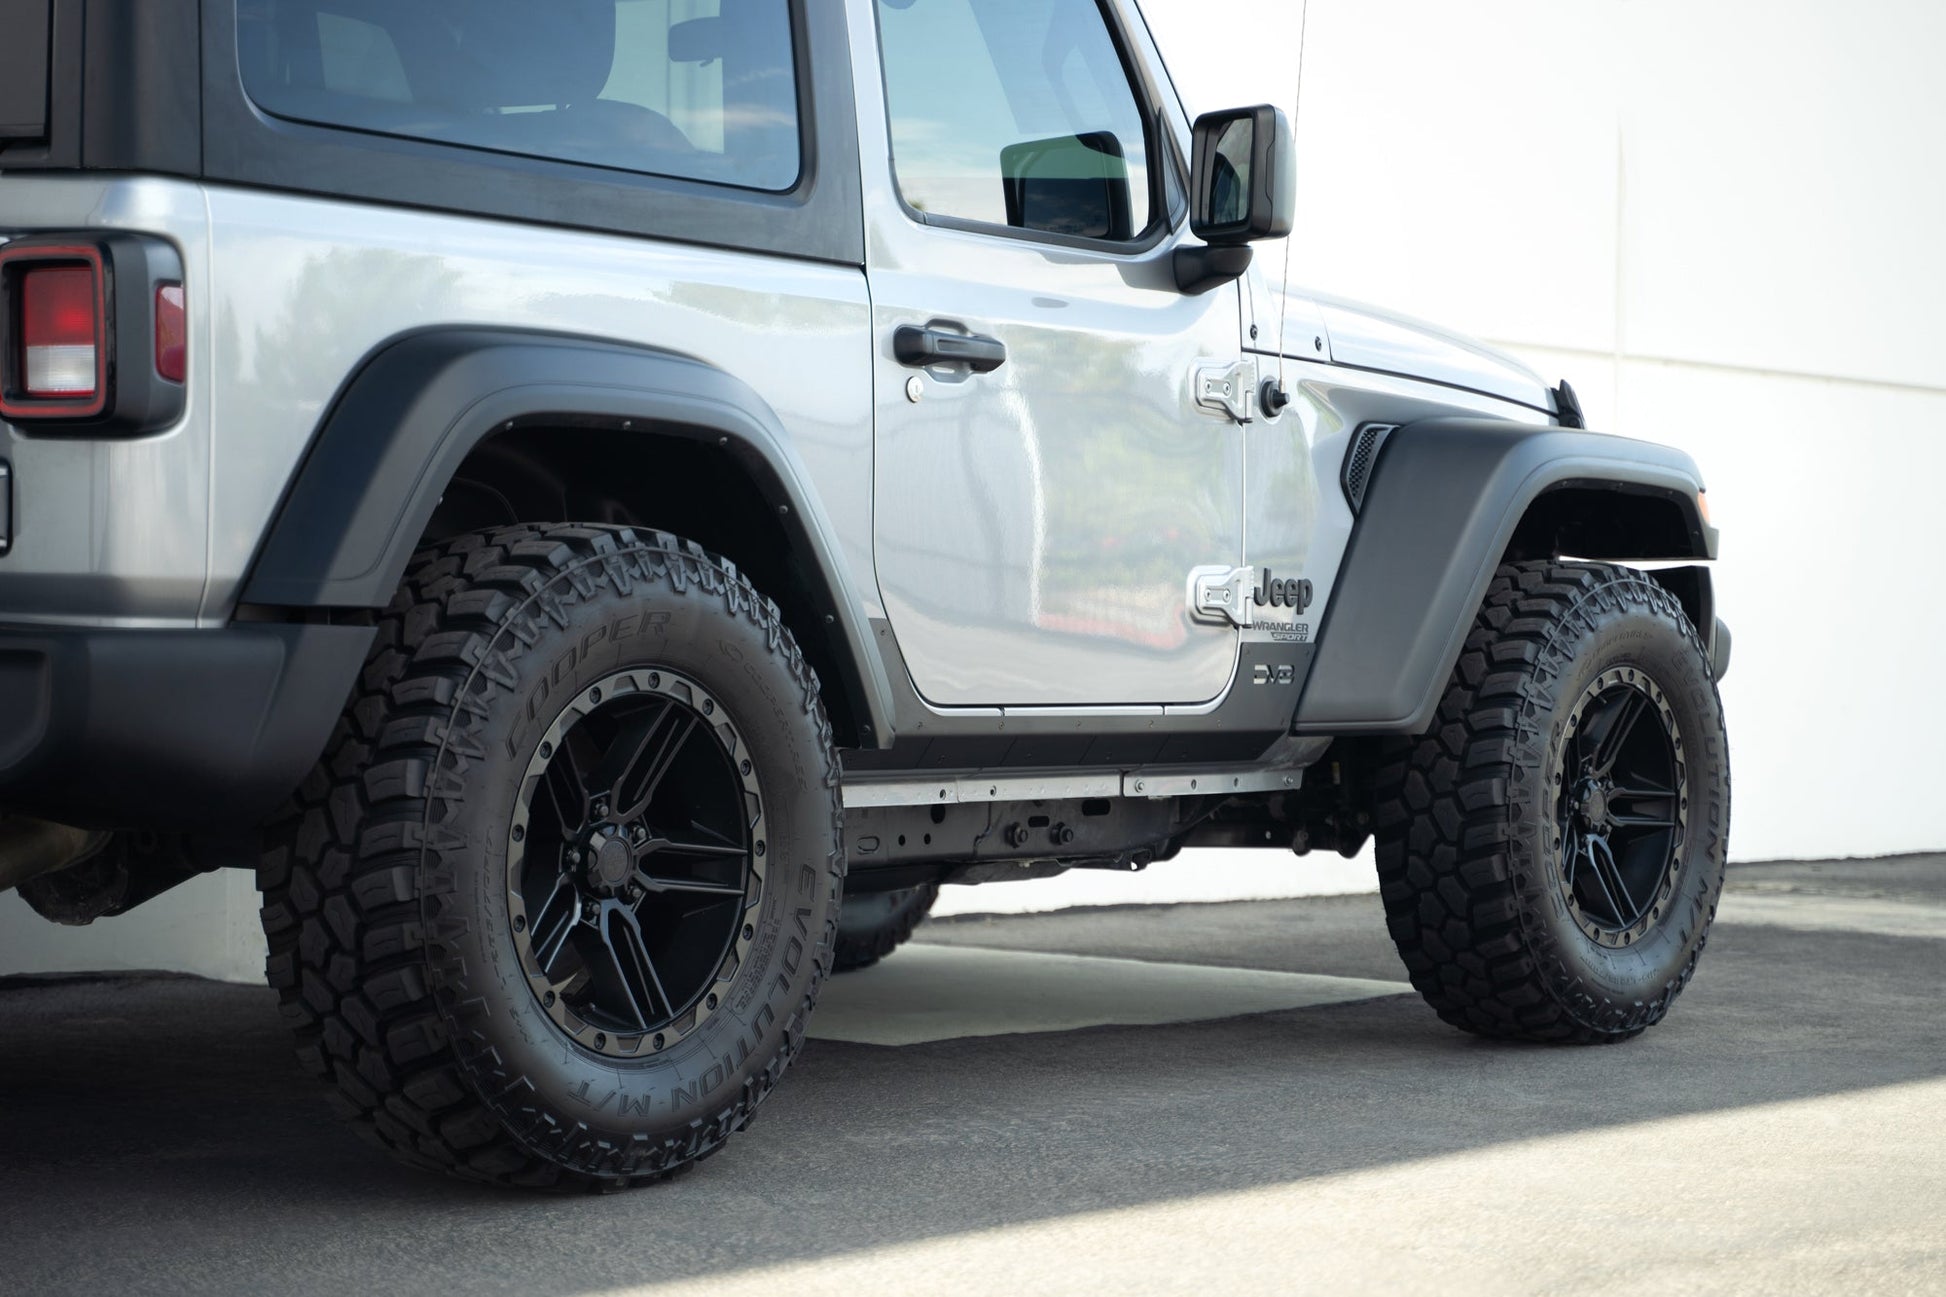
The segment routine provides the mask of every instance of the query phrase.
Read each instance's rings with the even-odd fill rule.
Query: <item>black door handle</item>
[[[922,368],[940,364],[964,363],[975,373],[990,373],[1005,364],[1008,355],[1003,343],[992,337],[955,333],[944,330],[907,325],[897,329],[894,339],[895,355],[901,364],[909,367]]]

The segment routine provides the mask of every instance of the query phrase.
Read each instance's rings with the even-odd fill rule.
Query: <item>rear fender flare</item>
[[[579,337],[492,329],[453,329],[411,334],[377,349],[348,382],[325,418],[277,513],[244,587],[243,603],[287,609],[374,610],[387,605],[447,486],[469,454],[488,436],[523,426],[579,426],[707,440],[728,453],[778,516],[789,543],[807,555],[816,604],[844,679],[825,683],[845,691],[864,747],[892,741],[890,687],[834,534],[792,441],[774,412],[747,384],[716,367],[673,353]]]

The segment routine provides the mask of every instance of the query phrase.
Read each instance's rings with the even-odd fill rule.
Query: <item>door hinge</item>
[[[1255,567],[1202,566],[1193,569],[1189,575],[1189,606],[1192,616],[1201,621],[1226,622],[1240,628],[1253,626],[1255,602],[1252,593],[1258,580]]]
[[[1228,414],[1236,423],[1245,424],[1253,422],[1256,392],[1254,362],[1239,361],[1231,364],[1208,364],[1197,366],[1194,377],[1196,400],[1199,406]]]

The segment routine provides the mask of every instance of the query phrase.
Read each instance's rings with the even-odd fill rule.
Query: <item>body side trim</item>
[[[1323,625],[1317,660],[1297,712],[1297,734],[1417,734],[1428,725],[1493,575],[1530,503],[1552,489],[1579,487],[1668,498],[1684,511],[1688,540],[1681,552],[1589,555],[1583,557],[1706,559],[1715,557],[1716,536],[1696,508],[1701,476],[1686,453],[1648,443],[1560,428],[1537,428],[1488,419],[1442,418],[1405,425],[1390,436],[1382,450]]]

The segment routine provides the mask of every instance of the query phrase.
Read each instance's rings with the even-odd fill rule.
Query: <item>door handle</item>
[[[965,364],[976,374],[990,373],[1005,364],[1007,358],[1006,345],[992,337],[956,333],[940,329],[907,325],[896,330],[894,338],[894,354],[902,365],[917,368],[954,363]]]

